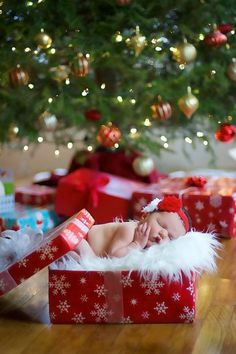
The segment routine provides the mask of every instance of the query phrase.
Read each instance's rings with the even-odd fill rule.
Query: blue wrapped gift
[[[16,203],[15,205],[15,209],[11,211],[7,212],[0,212],[0,231],[4,230],[9,229],[17,230],[24,227],[39,228],[44,232],[48,231],[48,230],[53,228],[58,225],[63,221],[52,208],[35,208],[23,205]]]

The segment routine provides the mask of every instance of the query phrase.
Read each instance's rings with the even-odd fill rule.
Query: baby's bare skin
[[[96,225],[92,227],[88,234],[87,240],[82,240],[75,250],[75,253],[89,256],[114,257],[122,257],[129,253],[131,249],[143,249],[151,246],[155,244],[174,239],[184,235],[186,231],[182,221],[177,213],[173,212],[155,212],[146,215],[141,221],[134,221],[118,223],[109,223],[100,225]]]

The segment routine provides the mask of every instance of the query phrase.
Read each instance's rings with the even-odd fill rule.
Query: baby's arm
[[[130,243],[130,230],[128,230],[123,227],[118,228],[115,234],[111,244],[108,250],[108,254],[109,256],[118,257],[122,257],[128,254],[128,252],[132,249],[144,249],[147,243],[150,231],[150,229],[145,222],[144,224],[143,224],[138,224],[134,232],[134,236],[132,241]]]
[[[82,239],[78,246],[74,249],[75,252],[80,255],[83,256],[96,257],[96,255],[91,247],[88,242],[84,239]]]

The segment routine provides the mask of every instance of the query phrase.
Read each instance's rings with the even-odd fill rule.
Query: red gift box
[[[133,181],[120,177],[88,169],[80,169],[61,179],[57,189],[55,201],[55,210],[59,215],[70,216],[77,212],[80,208],[85,208],[92,214],[96,221],[96,223],[104,223],[113,221],[116,217],[126,219],[130,216],[130,202],[133,191],[143,188],[146,184],[139,182]]]
[[[224,177],[215,178],[211,177],[206,178],[207,182],[204,186],[189,186],[189,178],[167,178],[160,181],[159,183],[150,185],[142,190],[138,190],[133,193],[132,200],[132,214],[134,218],[139,219],[142,215],[142,208],[153,199],[157,197],[161,198],[165,195],[178,195],[182,197],[183,205],[187,210],[192,220],[192,227],[199,231],[213,231],[223,237],[236,237],[236,220],[235,216],[236,208],[236,179]]]
[[[79,213],[51,231],[45,234],[42,241],[35,250],[31,251],[21,259],[4,270],[0,272],[0,296],[6,293],[40,270],[47,266],[57,259],[76,247],[79,243],[86,235],[93,224],[94,220],[88,212],[84,209],[79,212]]]
[[[48,204],[50,204],[54,202],[55,194],[55,189],[50,187],[37,185],[31,185],[27,186],[17,187],[15,193],[15,201],[20,203],[23,204],[37,206],[42,206]]]
[[[183,322],[188,323],[194,322],[195,314],[196,283],[195,274],[191,275],[190,279],[183,275],[182,282],[173,281],[169,281],[161,276],[154,280],[141,278],[139,272],[133,271],[130,276],[128,271],[104,272],[92,271],[58,270],[50,268],[49,271],[49,310],[52,323],[62,323],[66,324],[73,323],[161,323]]]

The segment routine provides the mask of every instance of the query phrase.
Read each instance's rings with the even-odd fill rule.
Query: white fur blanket
[[[204,233],[191,231],[185,236],[162,244],[158,244],[144,250],[133,250],[127,255],[121,258],[104,258],[98,257],[94,258],[80,257],[80,262],[79,264],[68,254],[52,265],[52,269],[79,270],[113,271],[124,270],[138,270],[141,276],[147,276],[153,278],[157,277],[161,275],[171,280],[181,280],[182,274],[190,278],[191,272],[202,273],[203,271],[212,272],[216,270],[216,264],[217,250],[223,247],[213,233]]]

